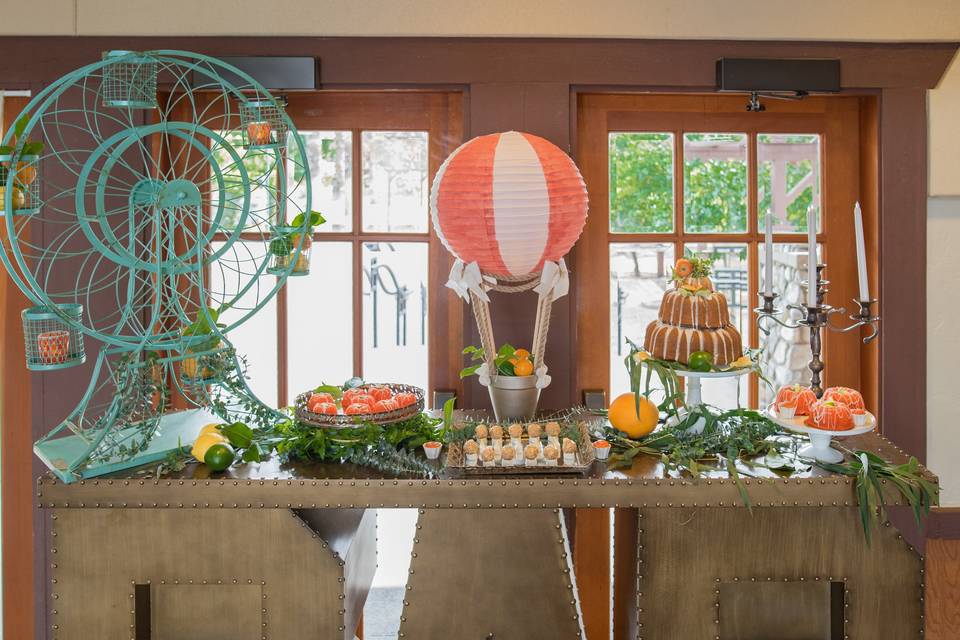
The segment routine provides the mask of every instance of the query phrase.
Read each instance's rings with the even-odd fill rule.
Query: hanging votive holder
[[[5,215],[8,211],[15,215],[32,215],[38,212],[41,206],[41,200],[40,189],[41,183],[39,170],[40,166],[40,159],[38,155],[30,155],[0,154],[0,215]]]
[[[106,107],[112,107],[142,109],[150,109],[158,107],[157,88],[158,62],[155,58],[147,54],[128,51],[109,51],[103,53],[103,60],[110,61],[102,69],[103,76],[101,87],[102,104]]]
[[[304,234],[303,227],[283,226],[272,227],[269,246],[270,262],[267,272],[273,275],[284,276],[304,276],[310,273],[310,259],[312,247],[312,236],[308,233]]]
[[[280,103],[271,99],[266,100],[246,101],[240,104],[241,129],[243,138],[243,146],[249,149],[275,149],[283,147],[286,143],[288,129],[284,110]]]
[[[80,327],[83,308],[81,304],[66,304],[55,307],[39,306],[22,310],[22,318],[27,369],[34,371],[44,371],[68,368],[85,362],[84,339]]]

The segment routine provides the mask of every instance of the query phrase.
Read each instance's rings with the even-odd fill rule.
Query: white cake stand
[[[825,430],[810,427],[805,424],[806,416],[801,416],[789,419],[779,417],[775,407],[772,403],[766,410],[766,415],[775,423],[793,432],[807,435],[811,443],[799,450],[798,454],[821,462],[834,463],[841,463],[844,458],[843,454],[830,446],[833,437],[847,437],[864,434],[874,430],[877,426],[876,417],[871,413],[867,412],[868,421],[865,426],[842,431]]]
[[[728,371],[722,371],[700,372],[689,370],[675,370],[676,375],[688,379],[687,387],[685,391],[685,404],[691,408],[702,404],[702,390],[701,379],[713,379],[732,378],[737,377],[751,373],[752,368],[741,368]]]

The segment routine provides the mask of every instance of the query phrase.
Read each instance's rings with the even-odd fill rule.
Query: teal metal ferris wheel
[[[76,408],[35,445],[35,453],[65,482],[156,460],[182,443],[188,443],[203,423],[224,420],[270,421],[280,415],[260,402],[246,384],[243,364],[229,340],[229,334],[263,308],[290,276],[308,273],[312,226],[321,220],[311,210],[310,175],[306,151],[280,101],[244,72],[212,57],[180,51],[106,52],[103,59],[63,76],[33,98],[0,147],[0,213],[6,229],[0,257],[13,280],[34,306],[22,312],[27,365],[31,370],[50,371],[83,365],[90,369],[90,381]],[[97,354],[86,365],[88,351]]]

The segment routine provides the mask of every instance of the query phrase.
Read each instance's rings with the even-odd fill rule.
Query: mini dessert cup
[[[429,441],[423,444],[424,453],[429,460],[434,460],[438,459],[442,448],[442,443],[435,441]]]
[[[538,458],[540,451],[538,446],[534,444],[529,444],[523,449],[525,467],[534,467],[538,466]]]
[[[478,455],[480,448],[477,442],[471,439],[464,442],[463,449],[466,465],[472,467],[477,466]]]
[[[609,443],[605,440],[599,440],[593,443],[596,460],[604,461],[609,458],[611,447]]]
[[[504,445],[501,450],[501,465],[505,467],[515,466],[517,454],[519,450],[510,445]]]
[[[484,467],[491,467],[496,465],[496,454],[492,446],[485,446],[481,451],[480,455],[482,463]]]
[[[568,438],[564,438],[562,446],[563,456],[563,464],[568,466],[576,464],[576,457],[577,447],[575,442]]]
[[[778,405],[778,416],[783,419],[794,419],[797,407],[795,402],[792,403],[782,403]]]
[[[561,430],[560,424],[557,422],[549,422],[545,425],[545,429],[548,444],[555,445],[559,450],[560,446],[560,442],[559,438]]]
[[[549,444],[543,448],[542,453],[546,466],[558,466],[558,462],[560,454],[560,449],[552,444]]]
[[[487,438],[488,440],[488,426],[481,424],[476,426],[475,431],[475,437],[481,449],[488,445]]]
[[[861,409],[855,409],[851,411],[854,427],[862,427],[867,426],[869,420],[869,416],[865,410]]]

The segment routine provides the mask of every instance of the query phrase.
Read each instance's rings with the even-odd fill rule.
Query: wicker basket
[[[367,383],[362,386],[380,386],[389,388],[394,394],[401,393],[411,393],[415,395],[417,400],[414,404],[389,412],[354,415],[335,414],[337,415],[318,414],[308,410],[306,405],[309,398],[314,392],[309,391],[299,394],[295,401],[295,415],[298,420],[304,423],[320,427],[339,428],[351,428],[357,426],[358,422],[372,423],[378,425],[388,425],[406,420],[416,415],[424,410],[424,391],[420,388],[408,385],[387,383]]]

